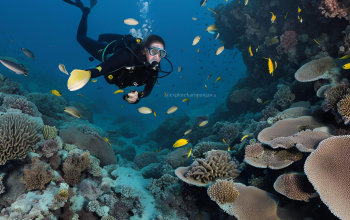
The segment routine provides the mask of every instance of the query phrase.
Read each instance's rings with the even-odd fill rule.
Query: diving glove
[[[91,72],[88,70],[84,70],[74,69],[70,74],[67,85],[69,90],[71,91],[75,91],[85,86],[89,81],[91,77]]]

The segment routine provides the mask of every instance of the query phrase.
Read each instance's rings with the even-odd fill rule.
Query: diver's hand
[[[133,103],[137,101],[138,97],[138,92],[136,91],[131,90],[129,94],[128,92],[128,95],[125,100],[130,103]]]

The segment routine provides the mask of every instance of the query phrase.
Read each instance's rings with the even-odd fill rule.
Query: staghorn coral
[[[57,134],[57,130],[55,126],[51,127],[53,126],[44,125],[42,128],[42,132],[45,140],[52,139],[56,138]]]
[[[212,185],[208,187],[207,193],[211,199],[211,200],[215,201],[218,205],[223,205],[227,203],[232,203],[236,200],[239,195],[239,193],[237,189],[235,189],[233,181],[222,180],[218,180]]]
[[[240,165],[236,165],[235,161],[231,161],[231,155],[226,151],[216,150],[212,150],[205,153],[206,159],[198,159],[189,167],[180,167],[175,170],[175,174],[181,179],[186,182],[190,184],[200,186],[204,186],[208,184],[217,179],[235,179],[241,173],[237,169]]]
[[[349,205],[350,201],[350,181],[349,183],[350,175],[350,135],[344,136],[337,136],[329,138],[321,142],[315,151],[310,154],[304,165],[304,170],[307,177],[314,187],[320,196],[321,200],[325,203],[332,213],[341,219],[350,219]],[[332,189],[336,186],[336,190]]]
[[[0,147],[1,151],[0,156],[0,165],[6,164],[6,161],[16,159],[22,159],[26,157],[28,151],[33,148],[35,144],[40,140],[37,134],[37,129],[38,125],[30,116],[23,114],[11,113],[7,113],[0,117]]]
[[[297,36],[298,37],[297,33],[294,31],[285,31],[280,37],[280,44],[284,50],[289,50],[295,48],[298,42]]]
[[[276,170],[285,168],[286,167],[297,161],[302,159],[302,153],[295,150],[276,150],[265,147],[264,147],[259,143],[256,144],[247,146],[245,152],[245,156],[244,160],[249,164],[255,167],[260,168],[268,168]]]
[[[33,157],[31,160],[31,164],[29,164],[25,165],[23,172],[23,181],[25,182],[27,190],[45,189],[45,184],[51,181],[51,180],[54,176],[54,174],[52,170],[49,165],[41,161],[40,161],[38,157]]]
[[[338,113],[341,115],[343,120],[344,120],[344,124],[349,124],[350,122],[350,95],[347,95],[339,101],[337,105]]]
[[[69,185],[74,186],[78,184],[81,180],[81,172],[85,170],[90,164],[90,155],[89,151],[84,153],[80,155],[74,154],[72,156],[68,156],[65,161],[64,160],[62,171],[63,169],[64,175],[64,179]]]
[[[286,85],[278,85],[277,87],[278,91],[275,93],[274,97],[274,101],[275,103],[283,108],[289,107],[294,100],[295,99],[295,95],[291,92],[290,87]]]
[[[284,174],[279,176],[276,180],[273,186],[276,191],[285,196],[291,199],[296,200],[302,201],[309,202],[309,200],[315,193],[315,191],[313,187],[304,174],[292,173],[288,173],[290,174]]]

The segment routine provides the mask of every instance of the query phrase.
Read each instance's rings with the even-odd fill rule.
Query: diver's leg
[[[88,14],[90,13],[90,9],[86,7],[82,8],[83,14],[78,28],[77,35],[77,40],[82,47],[92,56],[97,59],[97,60],[102,61],[102,50],[106,47],[107,43],[105,42],[100,42],[87,37],[87,24]]]

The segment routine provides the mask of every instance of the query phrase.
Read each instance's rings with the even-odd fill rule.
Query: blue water
[[[2,23],[1,27],[0,56],[8,56],[16,59],[30,70],[29,77],[8,72],[5,67],[0,66],[0,72],[7,77],[20,82],[30,92],[38,92],[47,93],[51,90],[56,89],[61,92],[63,97],[68,100],[81,102],[91,105],[100,115],[96,113],[94,123],[105,129],[113,129],[117,125],[109,123],[116,117],[123,116],[135,119],[145,126],[145,130],[152,130],[168,117],[186,114],[195,116],[212,113],[216,107],[225,100],[229,90],[237,79],[245,75],[245,67],[239,53],[233,61],[231,54],[237,50],[225,50],[219,56],[215,56],[216,49],[223,44],[218,40],[213,39],[215,35],[205,32],[207,25],[214,24],[214,19],[211,12],[205,7],[199,7],[199,1],[138,1],[134,0],[122,1],[99,1],[90,14],[88,21],[88,36],[95,39],[101,34],[108,33],[129,34],[132,28],[141,29],[146,19],[150,19],[152,33],[162,36],[166,43],[166,49],[174,66],[174,70],[171,75],[158,81],[161,86],[155,86],[151,95],[136,105],[131,105],[124,101],[121,94],[112,94],[118,87],[108,84],[101,76],[96,83],[90,83],[78,91],[70,92],[66,85],[68,76],[58,71],[58,62],[64,64],[69,72],[75,69],[82,69],[100,64],[96,61],[92,62],[88,60],[89,54],[76,42],[76,31],[82,14],[80,9],[60,1],[27,1],[13,0],[0,3],[1,8],[0,19]],[[211,94],[211,98],[191,98],[190,104],[182,103],[182,98],[165,98],[164,91],[168,94],[181,94],[194,93],[197,88],[199,94]],[[142,106],[146,106],[157,112],[157,117],[150,115],[142,115],[135,109]],[[123,20],[130,17],[134,18],[141,22],[137,27],[124,25]],[[25,56],[21,51],[21,47],[32,50],[36,57],[35,61]],[[172,115],[165,115],[166,110],[175,104],[180,108]],[[193,47],[192,42],[197,35],[201,35],[201,41]],[[206,6],[213,8],[221,1],[209,1]],[[164,59],[162,63],[164,69],[171,68]],[[148,2],[148,14],[144,12],[144,2]],[[179,66],[184,67],[181,73],[176,72]],[[222,80],[214,83],[218,76],[222,76]],[[205,80],[209,74],[213,74],[209,81]],[[141,88],[126,88],[126,93],[130,89],[139,89]],[[83,98],[75,94],[84,94]],[[191,19],[196,16],[197,22]],[[87,6],[89,1],[83,1]],[[208,90],[203,87],[206,83]],[[99,86],[104,89],[96,90]]]

